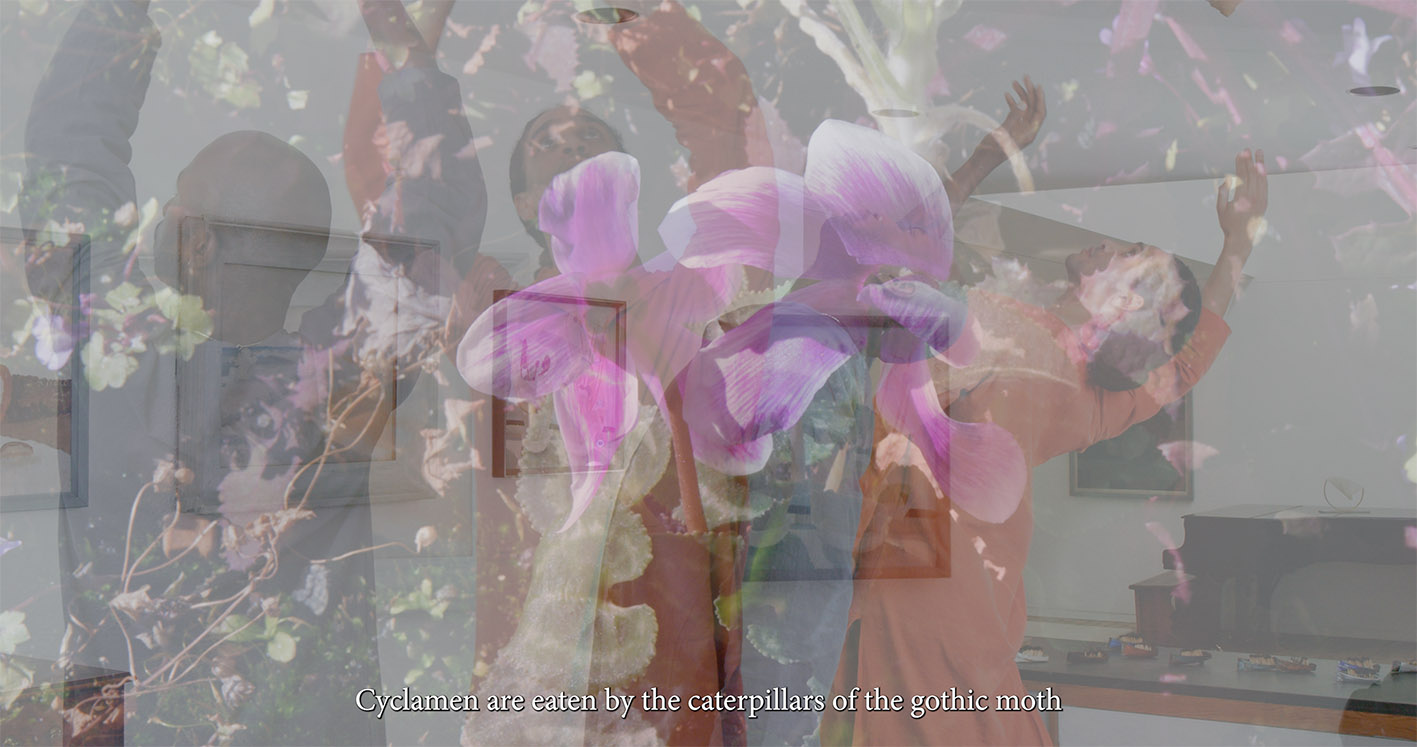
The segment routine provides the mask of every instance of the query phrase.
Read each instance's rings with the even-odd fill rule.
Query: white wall
[[[1406,216],[1386,194],[1375,189],[1345,197],[1314,189],[1314,174],[1283,174],[1270,177],[1270,235],[1257,246],[1245,272],[1254,278],[1226,316],[1233,335],[1194,394],[1194,440],[1220,451],[1196,472],[1194,501],[1071,497],[1066,456],[1039,467],[1033,475],[1037,523],[1028,576],[1030,613],[1043,616],[1125,620],[1134,613],[1130,584],[1160,572],[1163,543],[1145,525],[1158,521],[1177,544],[1184,541],[1181,515],[1241,503],[1325,507],[1321,487],[1328,476],[1345,476],[1366,486],[1363,507],[1411,509],[1417,502],[1417,493],[1402,471],[1417,434],[1417,236],[1410,218],[1393,233],[1400,239],[1388,256],[1371,250],[1367,262],[1338,261],[1330,238],[1355,225],[1402,221]],[[991,201],[1131,241],[1142,240],[1209,263],[1218,256],[1221,236],[1215,222],[1213,180],[985,197]],[[1340,577],[1368,591],[1370,604],[1389,608],[1404,627],[1387,631],[1396,639],[1412,640],[1411,620],[1417,617],[1417,568],[1408,566]],[[1371,294],[1377,306],[1376,337],[1369,340],[1350,320],[1353,305]],[[1321,175],[1371,185],[1383,175],[1375,168]],[[1086,208],[1080,221],[1061,205]]]

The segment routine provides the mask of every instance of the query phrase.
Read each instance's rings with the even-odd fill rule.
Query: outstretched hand
[[[1242,239],[1251,244],[1259,237],[1264,225],[1263,217],[1267,207],[1268,192],[1266,167],[1262,150],[1255,151],[1253,158],[1250,149],[1245,149],[1236,156],[1234,175],[1222,180],[1217,193],[1216,208],[1220,226],[1227,240]],[[1233,186],[1233,195],[1228,194]]]
[[[1020,151],[1030,145],[1036,137],[1046,116],[1046,101],[1041,87],[1033,83],[1029,77],[1025,76],[1022,82],[1013,81],[1013,90],[1018,96],[1017,102],[1011,93],[1006,92],[1005,98],[1009,111],[1000,127],[995,130],[990,140],[1007,153],[1007,149],[1002,143],[1011,141]]]
[[[1019,98],[1016,102],[1012,94],[1006,93],[1005,98],[1009,111],[1002,124],[984,137],[967,160],[952,175],[943,167],[944,155],[937,141],[929,146],[925,156],[944,180],[952,211],[957,213],[964,202],[992,170],[1007,160],[1014,153],[1025,148],[1034,141],[1046,116],[1046,103],[1042,88],[1025,76],[1022,82],[1014,81],[1013,88]]]
[[[1267,172],[1262,151],[1256,151],[1253,156],[1248,148],[1237,154],[1235,174],[1222,180],[1217,192],[1216,209],[1224,239],[1221,253],[1202,291],[1202,303],[1205,308],[1218,315],[1224,315],[1242,278],[1242,270],[1251,253],[1253,245],[1265,228],[1264,216],[1268,200]]]

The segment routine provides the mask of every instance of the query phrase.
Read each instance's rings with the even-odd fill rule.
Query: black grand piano
[[[1417,564],[1417,509],[1376,509],[1346,512],[1322,511],[1315,507],[1247,504],[1183,516],[1185,541],[1179,548],[1163,552],[1163,573],[1132,585],[1136,600],[1138,632],[1157,644],[1193,647],[1239,647],[1253,651],[1273,648],[1276,639],[1270,628],[1270,603],[1275,587],[1283,576],[1315,562],[1340,561],[1375,564]]]

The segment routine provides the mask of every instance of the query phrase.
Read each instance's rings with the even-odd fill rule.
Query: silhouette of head
[[[317,166],[296,148],[268,134],[251,130],[226,133],[201,150],[178,176],[175,196],[165,206],[155,245],[159,276],[184,292],[200,294],[218,314],[271,312],[274,304],[282,317],[296,287],[325,254],[331,217],[331,203],[327,182]]]
[[[1092,315],[1085,343],[1091,351],[1088,372],[1093,385],[1120,392],[1141,386],[1150,371],[1168,360],[1182,348],[1200,319],[1201,297],[1199,286],[1192,272],[1181,260],[1158,248],[1140,243],[1127,245],[1107,240],[1100,246],[1069,256],[1064,263],[1080,304]]]

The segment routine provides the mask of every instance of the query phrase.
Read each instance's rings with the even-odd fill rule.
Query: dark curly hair
[[[1110,336],[1096,351],[1088,365],[1088,378],[1091,385],[1110,391],[1127,391],[1141,387],[1151,371],[1179,352],[1189,340],[1200,320],[1202,308],[1202,295],[1198,281],[1188,266],[1179,257],[1173,257],[1173,265],[1181,283],[1181,289],[1176,300],[1186,308],[1186,313],[1177,323],[1169,343],[1169,352],[1160,342],[1129,333]],[[1159,313],[1164,324],[1164,308],[1171,306],[1167,303]]]
[[[513,148],[509,165],[509,180],[510,192],[514,196],[527,190],[527,178],[525,158],[526,144],[532,132],[532,127],[542,116],[559,107],[553,107],[539,113],[528,121]],[[604,120],[582,108],[580,113],[605,127],[611,134],[614,145],[613,150],[627,153],[621,133]],[[534,220],[522,219],[523,226],[529,235],[544,249],[549,249],[549,237],[541,231]]]

